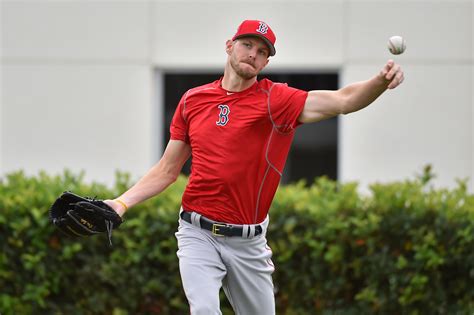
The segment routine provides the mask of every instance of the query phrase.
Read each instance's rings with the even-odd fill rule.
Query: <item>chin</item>
[[[258,75],[256,73],[244,72],[243,71],[239,73],[236,73],[242,78],[247,80],[252,79]]]
[[[246,71],[241,68],[235,71],[237,75],[238,75],[242,78],[247,80],[250,79],[254,78],[257,74],[256,72],[252,71]]]
[[[246,70],[245,68],[243,69],[241,68],[242,71],[240,72],[245,73],[245,75],[249,77],[253,77],[257,76],[258,72],[256,69],[250,66],[248,66]]]

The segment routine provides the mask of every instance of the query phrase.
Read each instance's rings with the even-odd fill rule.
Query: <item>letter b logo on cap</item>
[[[268,30],[268,28],[267,24],[263,22],[259,22],[259,27],[255,30],[258,32],[262,34],[266,34]]]

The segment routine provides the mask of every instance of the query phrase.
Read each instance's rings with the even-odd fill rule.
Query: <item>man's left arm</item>
[[[392,60],[389,60],[378,74],[371,79],[364,81],[354,83],[335,91],[321,90],[309,91],[303,110],[298,118],[299,122],[306,123],[315,122],[330,118],[340,114],[346,114],[354,112],[364,108],[370,104],[388,89],[393,89],[403,82],[404,76],[401,67]]]

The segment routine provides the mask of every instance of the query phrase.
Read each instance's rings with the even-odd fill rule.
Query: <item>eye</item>
[[[247,42],[242,43],[245,45],[243,46],[247,46],[245,47],[249,48],[251,47],[251,44]]]

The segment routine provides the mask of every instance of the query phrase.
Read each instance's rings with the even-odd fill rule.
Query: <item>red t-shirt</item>
[[[184,141],[191,145],[193,159],[190,178],[182,198],[183,209],[195,211],[211,219],[222,222],[238,224],[252,224],[262,222],[266,216],[279,183],[293,137],[295,128],[299,124],[297,119],[301,112],[307,97],[307,92],[263,79],[244,91],[231,93],[221,87],[221,79],[211,83],[188,90],[181,99],[174,115],[170,128],[171,139]]]

